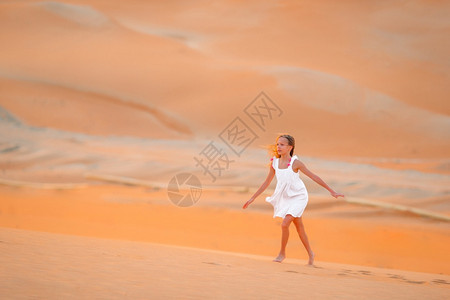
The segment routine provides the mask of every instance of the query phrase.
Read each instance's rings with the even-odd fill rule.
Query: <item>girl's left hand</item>
[[[345,197],[344,194],[335,192],[334,190],[332,193],[331,191],[331,195],[335,198],[341,197]]]
[[[255,199],[251,199],[249,200],[243,205],[243,209],[246,209],[254,200]]]

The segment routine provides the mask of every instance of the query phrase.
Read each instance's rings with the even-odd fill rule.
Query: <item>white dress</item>
[[[308,194],[305,186],[298,173],[295,173],[292,168],[293,163],[297,158],[295,154],[291,159],[289,166],[285,169],[279,169],[279,158],[274,157],[272,161],[272,165],[275,171],[277,182],[275,190],[272,196],[266,198],[266,201],[272,204],[274,208],[274,218],[279,217],[283,218],[289,214],[295,217],[301,217],[308,202]]]

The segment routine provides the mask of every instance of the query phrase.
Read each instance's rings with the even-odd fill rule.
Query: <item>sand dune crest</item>
[[[121,124],[118,131],[108,133],[118,135],[132,135],[144,129],[135,127],[139,123],[147,129],[146,136],[161,136],[162,132],[166,136],[172,135],[176,136],[191,135],[192,133],[188,125],[184,124],[179,117],[161,108],[157,108],[152,105],[152,101],[148,101],[144,104],[99,93],[80,90],[72,87],[65,87],[54,83],[44,82],[28,79],[14,79],[0,78],[0,86],[9,86],[8,91],[3,94],[4,98],[0,100],[0,119],[18,124],[22,121],[31,126],[46,127],[95,134],[107,133],[106,129],[117,122]],[[111,114],[103,114],[97,113],[101,106],[102,111],[111,110]]]
[[[67,20],[75,22],[79,24],[91,26],[101,26],[106,24],[109,22],[109,18],[105,15],[89,6],[82,5],[78,5],[65,3],[52,1],[47,1],[34,4],[35,6],[44,8],[45,10],[50,12],[54,14]]]
[[[281,87],[285,90],[297,101],[304,105],[336,114],[350,116],[355,115],[373,121],[386,124],[412,132],[430,135],[436,138],[447,138],[450,131],[450,116],[431,112],[400,101],[377,91],[371,90],[343,77],[314,70],[294,67],[268,67],[268,72],[277,78]]]

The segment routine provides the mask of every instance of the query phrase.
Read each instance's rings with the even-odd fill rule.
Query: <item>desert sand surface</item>
[[[277,288],[285,282],[296,293],[304,292],[312,298],[400,298],[441,299],[449,296],[450,254],[450,59],[450,4],[445,1],[204,1],[150,1],[72,0],[68,1],[0,0],[0,258],[2,262],[0,292],[2,298],[163,298],[265,298],[287,297],[290,290]],[[272,219],[272,207],[263,200],[275,188],[275,183],[244,212],[241,208],[266,177],[270,158],[266,150],[280,132],[296,137],[295,155],[346,199],[337,200],[301,173],[311,197],[303,219],[317,256],[317,269],[303,266],[306,254],[293,230],[288,249],[288,258],[281,266],[270,263],[279,246],[281,219]],[[201,183],[201,195],[192,207],[180,207],[172,203],[167,184],[180,173],[193,174]],[[196,160],[213,144],[227,164],[208,174]],[[236,123],[244,127],[243,144],[236,143]],[[180,193],[192,196],[192,186],[183,185]]]
[[[292,259],[282,264],[271,262],[269,257],[138,242],[122,241],[64,235],[2,228],[0,230],[2,254],[0,258],[2,266],[0,293],[12,299],[35,299],[39,298],[70,299],[88,298],[93,299],[161,299],[165,298],[178,299],[227,299],[231,298],[260,299],[316,298],[325,299],[445,299],[449,294],[450,276],[330,263],[321,263],[313,267],[306,265],[306,261]]]
[[[87,236],[140,241],[268,256],[276,256],[279,246],[281,218],[273,219],[271,207],[261,201],[243,212],[241,206],[251,194],[244,192],[220,191],[204,191],[203,199],[194,206],[182,208],[167,202],[167,190],[136,187],[122,187],[102,185],[74,190],[38,190],[31,188],[6,187],[2,189],[4,197],[0,208],[2,215],[0,226],[11,228]],[[303,218],[318,262],[325,261],[450,275],[450,265],[446,263],[450,249],[448,222],[418,217],[412,214],[393,212],[387,209],[360,206],[349,204],[344,201],[314,196]],[[291,242],[288,246],[288,257],[306,259],[307,255],[294,229],[291,229]]]

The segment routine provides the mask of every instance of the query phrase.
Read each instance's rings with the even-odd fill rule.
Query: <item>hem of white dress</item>
[[[298,218],[302,216],[303,214],[303,213],[298,216],[294,216],[294,215],[288,213],[288,214],[287,214],[284,216],[274,215],[273,218],[279,217],[284,219],[286,216],[286,215],[290,214],[288,215],[292,215],[294,218]]]

